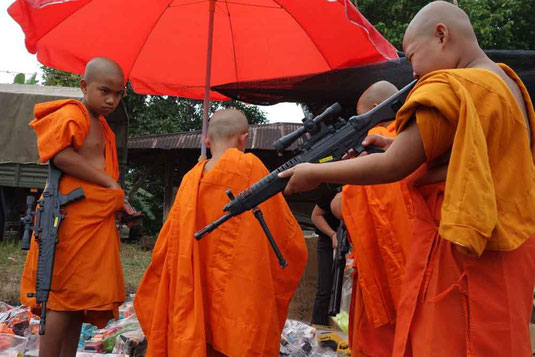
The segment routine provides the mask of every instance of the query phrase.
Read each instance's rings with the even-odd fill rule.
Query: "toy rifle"
[[[80,199],[85,198],[82,187],[74,190],[66,195],[59,194],[59,183],[62,173],[50,159],[48,171],[48,181],[41,198],[37,202],[37,206],[34,211],[33,206],[35,200],[33,196],[27,196],[27,210],[25,216],[20,219],[24,227],[24,232],[21,244],[21,250],[30,250],[31,232],[33,231],[35,239],[39,246],[37,271],[36,278],[36,289],[35,293],[28,293],[28,297],[35,297],[37,303],[41,308],[41,314],[39,334],[43,335],[45,332],[46,320],[46,307],[51,286],[56,246],[58,239],[58,232],[61,221],[65,217],[63,213],[63,206]]]
[[[347,231],[344,222],[340,220],[340,224],[337,230],[336,234],[338,246],[337,246],[333,263],[332,275],[332,287],[330,299],[329,310],[328,312],[330,316],[336,316],[340,311],[343,279],[346,262],[346,256],[350,250],[350,246],[347,235]]]
[[[284,190],[289,178],[279,178],[278,174],[295,166],[302,163],[321,163],[341,159],[343,155],[351,149],[358,155],[364,151],[377,152],[381,149],[370,147],[365,148],[361,142],[368,136],[368,131],[382,122],[394,120],[397,112],[416,83],[415,80],[367,113],[352,117],[347,120],[339,118],[330,124],[325,124],[324,119],[335,117],[341,110],[341,106],[336,102],[317,117],[310,119],[305,119],[303,127],[279,139],[273,146],[278,150],[282,150],[286,148],[305,133],[310,134],[299,147],[299,154],[270,173],[262,179],[234,197],[230,190],[225,191],[231,200],[222,211],[229,212],[193,235],[198,240],[218,227],[231,218],[251,209],[257,209],[258,205]],[[286,264],[275,242],[271,239],[264,221],[263,227],[278,258],[281,265]]]

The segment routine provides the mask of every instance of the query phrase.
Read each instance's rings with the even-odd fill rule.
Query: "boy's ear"
[[[241,146],[244,148],[245,148],[249,134],[250,133],[247,132],[240,134],[240,138],[239,136]]]
[[[83,94],[87,94],[87,82],[83,77],[80,81],[80,87],[83,93]]]
[[[207,148],[210,148],[210,140],[208,136],[204,137],[202,139],[204,143]]]
[[[438,23],[435,27],[434,31],[434,35],[440,42],[443,47],[449,40],[449,31],[448,27],[444,24],[442,23]]]

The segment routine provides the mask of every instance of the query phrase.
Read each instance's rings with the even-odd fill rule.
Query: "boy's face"
[[[417,34],[413,31],[404,36],[403,46],[406,57],[413,69],[413,77],[419,78],[435,70],[456,68],[453,50],[448,42],[449,38],[444,37],[440,29],[436,29],[432,36]]]
[[[96,114],[105,116],[113,112],[119,103],[124,93],[124,84],[122,76],[111,74],[100,74],[102,75],[95,76],[89,83],[84,79],[81,80],[80,86],[84,95],[84,100],[88,107]]]

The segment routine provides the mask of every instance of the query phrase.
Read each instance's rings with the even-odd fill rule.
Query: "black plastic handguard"
[[[27,201],[28,208],[26,214],[21,220],[25,227],[23,238],[21,242],[21,248],[27,251],[30,247],[31,234],[33,230],[35,239],[39,246],[38,253],[38,261],[36,277],[36,293],[28,293],[28,297],[35,297],[37,304],[41,304],[41,317],[39,334],[43,335],[45,332],[46,320],[46,306],[50,292],[52,279],[56,246],[58,239],[58,232],[61,222],[64,217],[62,210],[63,206],[80,199],[85,198],[82,188],[78,188],[69,193],[64,195],[59,192],[59,183],[62,173],[52,162],[49,162],[48,181],[41,199],[37,201],[38,206],[34,213],[32,208],[34,200],[33,196],[28,196]],[[33,217],[35,217],[35,222],[32,227]]]

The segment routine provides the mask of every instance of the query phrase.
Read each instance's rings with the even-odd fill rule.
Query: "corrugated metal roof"
[[[0,84],[0,93],[10,93],[30,95],[49,96],[58,97],[73,98],[78,99],[83,97],[83,93],[82,93],[80,88],[63,87],[55,86],[46,86],[23,84]]]
[[[141,150],[154,149],[172,150],[173,149],[200,149],[200,144],[201,130],[194,131],[157,135],[155,135],[129,138],[128,145],[128,149],[137,149]],[[273,142],[285,135],[298,129],[303,124],[297,123],[273,123],[271,124],[251,125],[249,128],[249,137],[246,149],[253,150],[274,150],[273,146]],[[290,150],[294,149],[299,142],[303,139],[299,139],[287,149]]]

